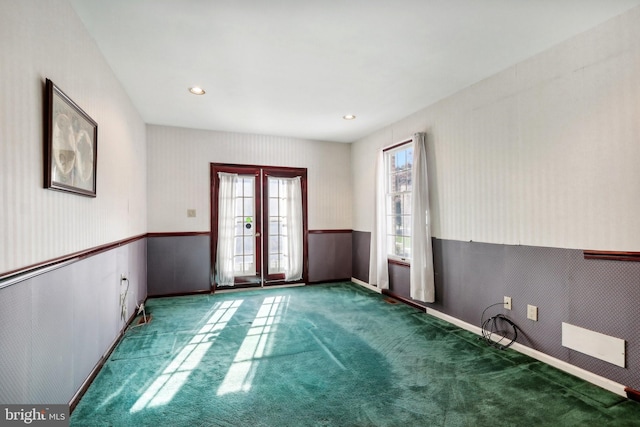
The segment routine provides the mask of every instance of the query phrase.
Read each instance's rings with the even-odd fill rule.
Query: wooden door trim
[[[301,176],[301,180],[303,220],[303,275],[301,282],[306,283],[308,280],[308,225],[307,168],[238,164],[222,163],[210,163],[210,247],[210,284],[212,292],[216,291],[215,274],[215,263],[217,251],[218,223],[218,203],[217,196],[219,188],[219,181],[217,178],[217,172],[235,173],[246,175],[263,172],[266,181],[266,176],[285,177]],[[260,222],[261,236],[267,236],[264,231]],[[279,284],[284,282],[275,282],[270,281],[267,285]],[[256,222],[262,220],[256,215],[254,215]],[[264,260],[261,260],[262,264],[262,268],[266,268],[264,264]],[[266,274],[264,278],[266,282]]]

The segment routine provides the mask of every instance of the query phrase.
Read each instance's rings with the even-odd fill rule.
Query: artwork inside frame
[[[97,123],[88,115],[60,89],[51,80],[47,79],[46,84],[45,133],[45,188],[73,193],[90,197],[96,197],[97,141]]]

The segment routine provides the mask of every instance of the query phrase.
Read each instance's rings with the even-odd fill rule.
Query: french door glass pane
[[[284,248],[284,243],[286,240],[286,221],[283,196],[284,198],[284,193],[283,189],[284,183],[278,178],[268,177],[268,186],[269,231],[268,250],[269,256],[268,271],[268,275],[284,273],[285,269]]]
[[[234,274],[238,276],[256,275],[256,267],[255,258],[256,254],[255,247],[254,208],[255,204],[254,193],[255,177],[251,175],[239,175],[239,184],[236,188],[236,214],[234,231],[235,235],[234,257]]]

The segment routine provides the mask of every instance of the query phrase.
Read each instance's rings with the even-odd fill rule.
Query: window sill
[[[388,258],[388,263],[390,264],[403,266],[410,267],[410,261],[408,260],[404,260],[392,258]]]

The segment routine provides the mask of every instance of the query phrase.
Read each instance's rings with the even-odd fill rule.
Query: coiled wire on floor
[[[498,314],[487,319],[484,319],[486,311],[490,308],[499,305],[504,306],[503,302],[489,305],[483,312],[481,318],[482,339],[489,345],[502,350],[508,348],[516,341],[518,333],[518,327],[514,322],[502,314]]]

